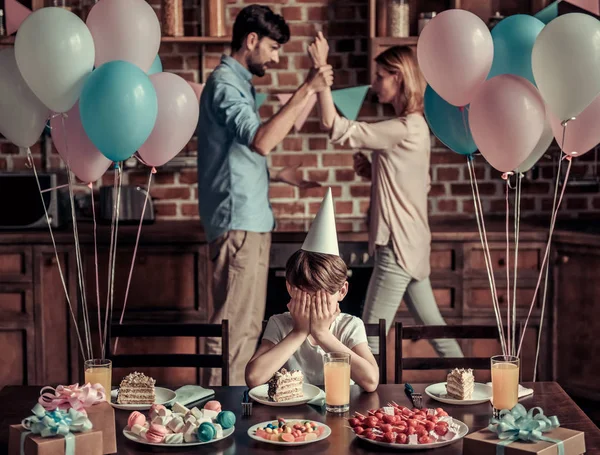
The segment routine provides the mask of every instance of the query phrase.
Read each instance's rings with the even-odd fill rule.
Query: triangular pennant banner
[[[332,91],[332,97],[335,104],[343,116],[351,120],[356,120],[357,117],[365,97],[369,89],[369,86],[360,86],[337,90]]]
[[[571,4],[591,13],[596,15],[600,15],[600,2],[597,0],[563,0],[567,3]]]
[[[300,131],[317,101],[317,95],[315,94],[311,96],[306,105],[298,117],[295,122],[295,127],[296,131]],[[282,106],[286,104],[292,96],[294,94],[277,94],[276,96]]]
[[[266,100],[268,96],[267,94],[258,92],[260,93],[256,93],[255,102],[256,108],[259,109]]]
[[[534,15],[538,19],[545,24],[547,24],[558,16],[558,4],[560,0],[559,0],[552,3]]]
[[[204,84],[202,84],[191,82],[188,81],[188,83],[194,91],[198,100],[199,103],[201,95],[204,87]]]
[[[10,35],[16,32],[21,24],[32,12],[32,11],[24,6],[16,0],[5,0],[6,30],[7,35]]]

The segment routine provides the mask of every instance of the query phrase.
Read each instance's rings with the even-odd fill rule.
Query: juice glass
[[[519,358],[514,356],[509,356],[499,355],[491,358],[492,396],[493,411],[494,416],[498,416],[500,410],[507,409],[511,409],[518,403],[518,393],[520,365]]]
[[[112,361],[107,359],[90,359],[85,361],[84,365],[85,377],[85,383],[92,383],[90,384],[100,383],[104,388],[106,393],[107,401],[110,401],[112,374]]]
[[[332,352],[326,354],[324,358],[324,380],[326,399],[326,411],[336,413],[343,413],[349,411],[350,393],[350,355],[346,353]]]

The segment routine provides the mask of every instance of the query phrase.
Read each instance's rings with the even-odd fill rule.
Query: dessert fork
[[[249,395],[249,391],[245,390],[243,395],[242,404],[242,415],[245,416],[251,416],[252,414],[252,403],[250,400]]]
[[[422,409],[422,394],[420,393],[416,393],[413,388],[409,383],[405,383],[405,392],[410,399],[412,403],[414,408]]]

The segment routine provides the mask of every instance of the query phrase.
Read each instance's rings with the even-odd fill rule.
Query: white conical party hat
[[[312,223],[301,249],[306,251],[334,255],[339,256],[339,251],[337,237],[334,207],[331,190],[329,187],[322,202],[319,210],[315,218]]]

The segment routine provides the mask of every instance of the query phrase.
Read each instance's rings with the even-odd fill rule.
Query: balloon
[[[564,145],[562,148],[566,155],[580,156],[592,149],[600,142],[600,95],[594,99],[590,105],[573,120],[568,122],[566,127]],[[553,133],[559,146],[562,146],[563,136],[563,128],[561,120],[550,112],[549,118]]]
[[[517,172],[524,173],[530,170],[547,151],[554,138],[552,128],[550,124],[548,115],[550,110],[546,109],[546,121],[544,122],[544,126],[542,134],[537,144],[534,149],[526,159],[515,169]]]
[[[50,122],[52,140],[58,152],[75,176],[84,182],[95,182],[105,173],[111,163],[92,143],[85,132],[81,122],[79,104],[78,102],[67,114],[67,116],[64,120],[64,130],[63,127],[63,119],[58,116],[52,118]],[[65,146],[65,136],[67,140],[67,144]]]
[[[204,88],[204,83],[200,84],[188,81],[188,83],[193,90],[196,96],[198,102],[200,102],[201,95]]]
[[[469,113],[470,127],[474,140],[483,156],[493,167],[502,172],[512,171],[518,168],[531,153],[539,142],[544,127],[545,117],[545,108],[542,98],[534,86],[524,78],[512,75],[500,75],[486,81],[478,91],[470,106]]]
[[[425,91],[424,100],[425,109],[424,110],[425,116],[432,131],[438,139],[454,152],[465,155],[469,155],[477,151],[477,147],[472,138],[468,123],[468,116],[466,110],[457,107],[450,104],[445,101],[428,85]]]
[[[532,53],[532,68],[536,83],[542,96],[552,113],[561,120],[567,120],[580,114],[600,93],[600,25],[600,21],[589,15],[580,13],[571,13],[558,17],[545,26],[536,40]]]
[[[197,125],[199,113],[199,106],[194,91],[184,79],[172,73],[158,73],[149,77],[156,91],[158,99],[158,114],[154,128],[150,136],[137,152],[148,166],[160,166],[166,163],[181,151],[189,141],[193,135]]]
[[[148,72],[147,73],[149,76],[163,71],[162,63],[158,54],[156,56]]]
[[[115,60],[122,60],[135,64],[145,72],[149,71],[158,52],[160,46],[161,34],[159,21],[152,7],[144,0],[100,0],[91,9],[86,22],[92,34],[96,48],[95,66],[99,67],[104,63]]]
[[[535,85],[531,62],[532,50],[537,37],[544,27],[544,23],[535,17],[523,14],[518,14],[508,17],[501,21],[492,29],[491,34],[494,46],[494,53],[492,66],[489,74],[488,79],[497,75],[504,74],[512,74],[525,78]]]
[[[79,99],[85,80],[92,71],[95,52],[92,36],[85,24],[78,16],[62,8],[54,7],[46,7],[33,12],[20,26],[15,41],[15,57],[22,76],[33,92],[44,104],[54,112],[64,113],[71,109]]]
[[[30,147],[38,141],[46,125],[46,121],[50,114],[49,110],[34,94],[28,86],[19,71],[15,58],[14,47],[0,51],[0,133],[11,142],[20,147]]]
[[[491,67],[493,58],[493,42],[489,31],[486,25],[479,17],[467,11],[458,9],[451,9],[440,13],[424,28],[419,38],[417,46],[417,55],[420,68],[429,85],[445,100],[454,106],[465,106],[469,104],[479,86],[485,81]]]
[[[126,61],[111,61],[94,70],[85,84],[79,105],[82,125],[91,142],[109,159],[116,162],[125,160],[132,156],[147,139],[152,131],[157,117],[158,105],[156,92],[148,76],[138,67]]]

